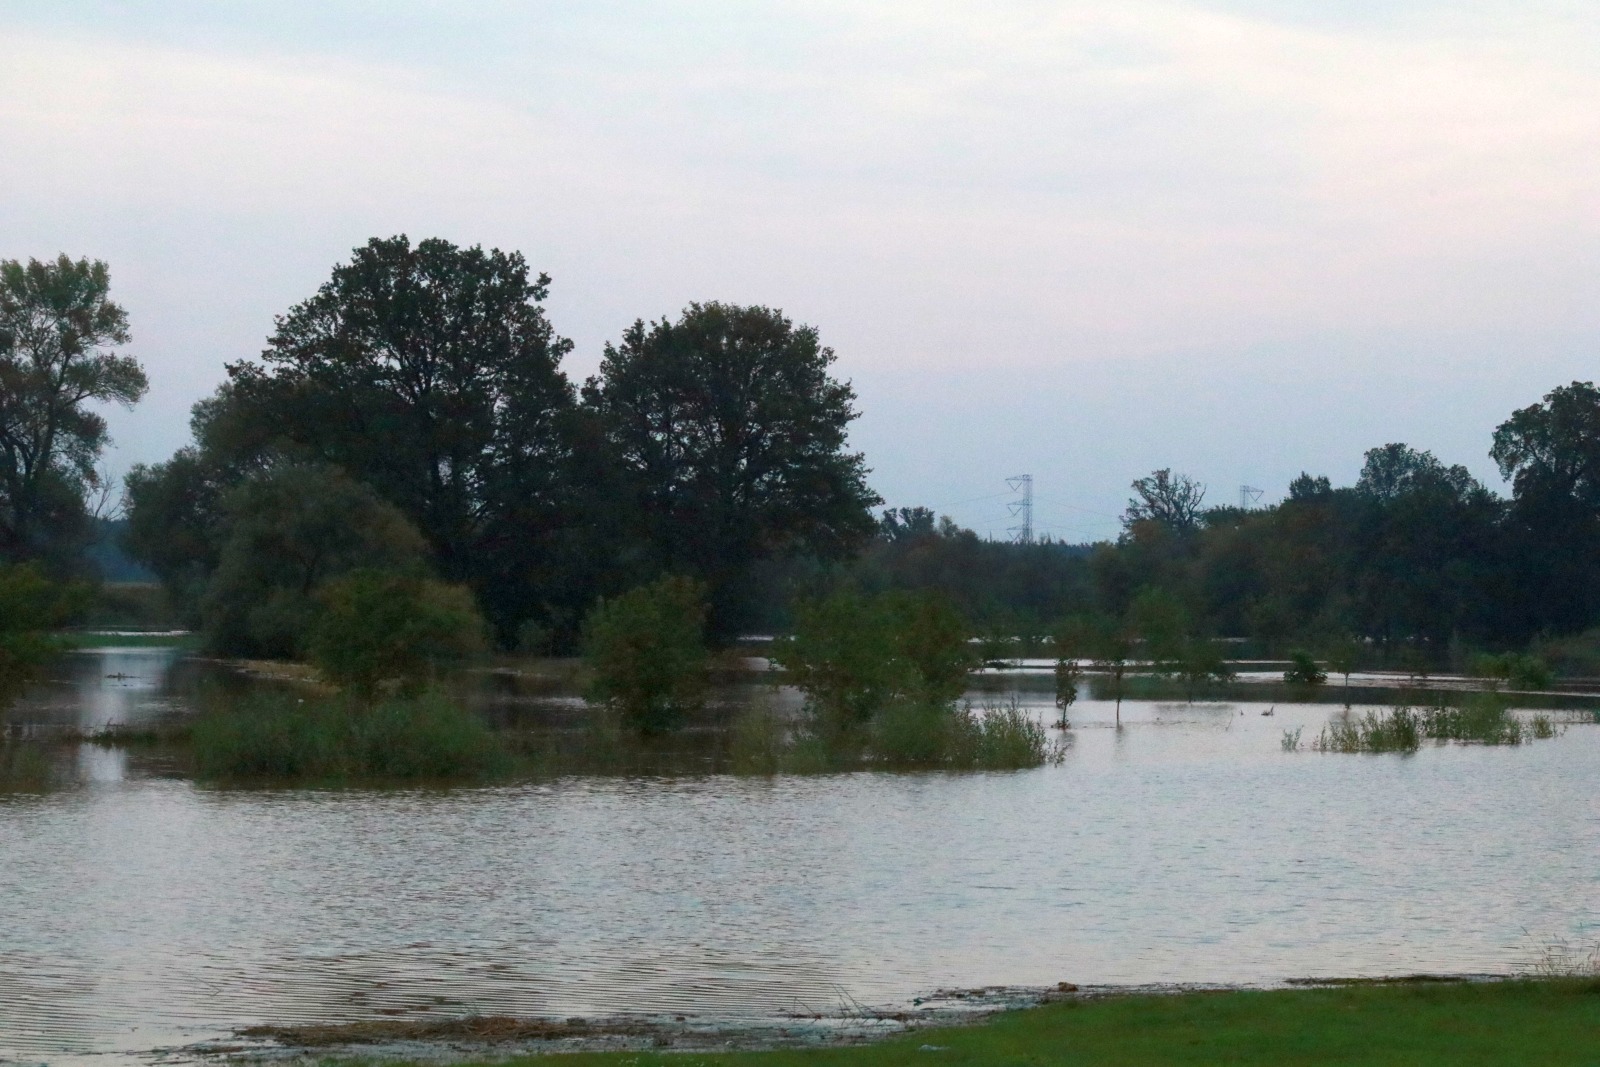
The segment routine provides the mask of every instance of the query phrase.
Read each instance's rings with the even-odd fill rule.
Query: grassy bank
[[[994,1067],[1046,1064],[1092,1067],[1351,1065],[1587,1065],[1600,1062],[1600,981],[1572,979],[1481,983],[1358,984],[1329,988],[1123,996],[1067,1001],[998,1016],[986,1024],[967,1028],[916,1031],[878,1045],[839,1049],[720,1054],[627,1053],[562,1056],[563,1067],[698,1067],[887,1067],[937,1064]],[[531,1065],[555,1063],[543,1057],[510,1061]]]

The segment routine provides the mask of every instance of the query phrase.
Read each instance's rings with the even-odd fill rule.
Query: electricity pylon
[[[1014,534],[1017,542],[1023,544],[1033,544],[1033,479],[1031,473],[1007,478],[1008,488],[1021,494],[1019,500],[1009,503],[1008,508],[1011,515],[1021,517],[1020,525],[1007,528],[1008,533]]]

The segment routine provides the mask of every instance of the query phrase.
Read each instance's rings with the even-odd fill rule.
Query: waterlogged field
[[[1305,747],[1341,709],[1332,704],[1124,702],[1117,731],[1111,703],[1089,700],[1072,709],[1061,763],[1023,772],[744,777],[709,773],[582,775],[449,790],[220,789],[195,785],[168,753],[81,745],[68,756],[72,788],[0,796],[0,1061],[71,1063],[225,1037],[240,1026],[474,1014],[555,1017],[636,1012],[759,1021],[861,1005],[903,1007],[939,988],[1003,985],[1210,983],[1270,984],[1304,976],[1434,972],[1509,973],[1532,962],[1547,942],[1591,943],[1600,937],[1600,733],[1587,714],[1553,712],[1559,736],[1509,747],[1425,743],[1414,754],[1320,754]],[[201,665],[161,650],[112,648],[70,657],[61,677],[12,714],[13,724],[99,726],[182,717]],[[570,723],[579,713],[573,702],[498,682],[482,686],[478,703],[495,722]],[[677,771],[714,765],[715,729],[704,727],[662,758]],[[1056,717],[1046,693],[1022,694],[1043,721]],[[750,686],[725,693],[724,711],[762,695]],[[1285,751],[1283,733],[1300,729],[1301,750]]]

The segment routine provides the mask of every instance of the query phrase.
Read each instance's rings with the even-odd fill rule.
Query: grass
[[[1384,713],[1369,710],[1362,717],[1346,716],[1329,723],[1311,746],[1316,751],[1344,753],[1374,752],[1415,752],[1420,746],[1422,735],[1420,716],[1410,707],[1396,707]]]
[[[1322,988],[1112,996],[1069,1000],[1001,1015],[977,1027],[920,1030],[877,1044],[847,1048],[733,1053],[578,1053],[555,1060],[527,1056],[502,1062],[532,1066],[557,1062],[567,1067],[881,1067],[1061,1065],[1065,1067],[1295,1067],[1301,1065],[1364,1067],[1506,1065],[1591,1066],[1600,1061],[1600,981],[1586,979],[1483,982],[1373,982]]]
[[[64,646],[69,649],[128,648],[167,648],[193,649],[199,647],[199,638],[194,634],[186,632],[100,633],[70,631],[59,634]]]
[[[1513,713],[1508,699],[1498,694],[1485,692],[1462,696],[1455,702],[1417,709],[1401,705],[1384,712],[1369,711],[1359,717],[1351,715],[1330,722],[1311,746],[1313,750],[1345,753],[1368,752],[1416,752],[1423,740],[1448,741],[1489,745],[1515,745],[1556,736],[1559,732],[1548,714],[1539,713],[1524,721]],[[1293,748],[1285,737],[1284,750]]]
[[[512,761],[501,740],[479,718],[435,693],[412,699],[389,699],[371,707],[340,698],[301,698],[281,693],[218,702],[196,719],[190,735],[194,768],[198,779],[227,782],[283,782],[436,781],[493,778],[508,773]]]
[[[1018,770],[1062,761],[1063,747],[1051,739],[1047,731],[1014,697],[1006,704],[991,703],[978,708],[912,700],[895,701],[867,724],[848,730],[825,730],[816,719],[793,726],[763,706],[754,707],[733,722],[729,748],[731,769],[744,774],[813,773],[872,768],[899,770]]]

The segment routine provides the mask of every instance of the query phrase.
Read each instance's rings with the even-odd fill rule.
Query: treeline
[[[709,590],[713,634],[735,634],[749,618],[751,567],[780,557],[842,558],[864,546],[875,530],[863,458],[845,447],[855,394],[829,372],[835,357],[813,330],[769,308],[693,303],[676,320],[637,321],[606,347],[599,374],[579,386],[560,367],[572,344],[555,332],[542,307],[550,284],[517,254],[399,236],[359,247],[310,298],[279,316],[261,358],[226,364],[226,381],[192,410],[193,441],[165,462],[136,468],[126,477],[127,548],[158,575],[183,616],[204,629],[215,650],[242,655],[303,655],[330,583],[354,573],[403,574],[468,588],[501,647],[571,649],[584,615],[596,600],[671,574],[694,578]],[[106,429],[84,401],[136,402],[146,387],[142,368],[111,350],[128,341],[127,316],[110,298],[105,264],[63,258],[53,263],[6,264],[5,428],[50,427],[49,435],[7,446],[0,553],[57,567],[81,553]]]
[[[223,385],[192,409],[193,441],[164,462],[135,468],[126,479],[125,548],[159,577],[177,611],[224,653],[305,656],[331,601],[375,590],[447,615],[470,603],[501,648],[572,651],[595,604],[670,575],[692,580],[707,592],[712,639],[792,628],[795,602],[833,591],[935,590],[979,633],[1044,638],[1072,619],[1100,633],[1155,629],[1181,643],[1245,637],[1262,654],[1351,644],[1439,659],[1452,650],[1520,648],[1537,638],[1581,632],[1600,621],[1600,390],[1576,382],[1515,413],[1494,432],[1490,453],[1513,488],[1506,499],[1428,453],[1395,443],[1371,450],[1354,486],[1302,474],[1279,505],[1251,510],[1205,506],[1203,486],[1167,469],[1136,481],[1118,540],[1089,546],[988,542],[921,507],[875,514],[864,458],[846,445],[856,397],[815,330],[764,307],[693,303],[675,319],[636,321],[605,347],[599,373],[580,385],[561,369],[571,347],[544,314],[549,282],[518,254],[402,237],[370,240],[308,298],[280,315],[260,358],[227,364]],[[137,403],[148,386],[142,366],[116,350],[130,339],[126,312],[111,299],[105,264],[62,257],[52,262],[0,262],[0,560],[68,578],[82,574],[96,531],[110,530],[109,484],[96,465],[108,437],[95,405]]]
[[[1494,432],[1490,454],[1513,487],[1511,499],[1500,498],[1458,465],[1445,465],[1430,453],[1395,443],[1371,449],[1355,485],[1335,488],[1327,477],[1301,474],[1283,502],[1264,508],[1205,507],[1203,485],[1165,469],[1135,482],[1118,541],[1086,546],[989,543],[920,507],[884,514],[878,536],[863,555],[835,572],[836,578],[866,589],[941,589],[951,595],[980,630],[1044,637],[1070,618],[1115,620],[1138,639],[1140,629],[1179,630],[1189,638],[1246,638],[1255,654],[1280,655],[1295,647],[1325,650],[1355,641],[1381,655],[1428,662],[1463,661],[1468,651],[1522,648],[1532,641],[1581,632],[1600,623],[1600,389],[1577,381],[1516,412]]]

